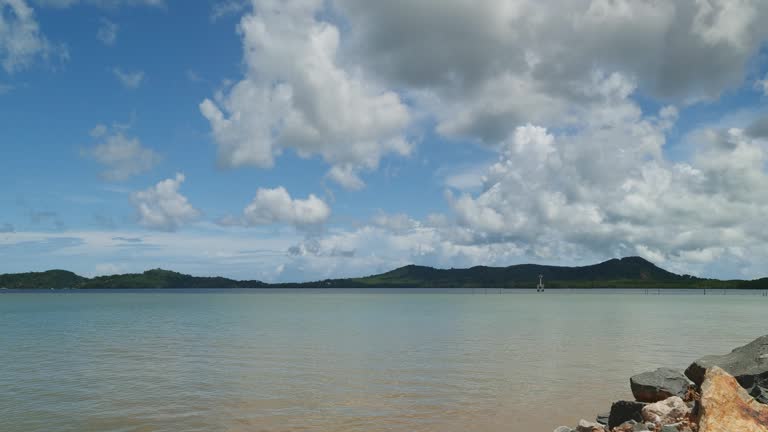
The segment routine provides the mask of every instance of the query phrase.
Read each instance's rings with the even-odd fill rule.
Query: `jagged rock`
[[[602,425],[608,425],[609,418],[610,414],[608,413],[604,413],[602,414],[598,414],[596,418],[596,422]]]
[[[642,414],[643,420],[659,425],[676,423],[684,419],[690,414],[691,409],[680,397],[674,396],[665,400],[651,404],[646,405],[642,410]]]
[[[700,403],[698,432],[768,432],[768,407],[755,401],[739,384],[735,378],[719,367],[713,367],[706,371],[701,388],[702,392]]]
[[[659,432],[691,432],[691,430],[686,424],[682,423],[674,423],[676,424],[671,424],[662,426]]]
[[[749,394],[761,403],[768,404],[768,335],[761,337],[746,345],[735,349],[730,354],[707,356],[695,361],[685,370],[685,375],[693,381],[696,385],[701,386],[707,369],[717,365],[735,378],[741,386],[748,390]]]
[[[618,401],[612,404],[610,414],[609,413],[608,425],[609,429],[620,425],[630,420],[633,420],[639,422],[643,421],[642,415],[641,411],[646,404],[642,402],[628,401]]]
[[[561,426],[557,428],[552,432],[573,432],[575,431],[571,428],[566,426]]]
[[[648,428],[646,424],[640,423],[633,420],[625,422],[610,430],[613,432],[649,432],[651,429]]]
[[[631,377],[630,382],[632,393],[637,401],[646,402],[656,402],[667,399],[672,396],[684,397],[693,383],[684,375],[678,371],[668,368],[660,368],[654,371],[642,373]]]
[[[590,422],[582,419],[579,423],[575,431],[578,432],[605,432],[604,426],[597,423]]]

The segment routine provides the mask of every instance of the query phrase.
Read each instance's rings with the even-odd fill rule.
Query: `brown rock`
[[[642,414],[643,420],[654,423],[657,425],[663,425],[675,423],[687,418],[691,410],[680,397],[674,396],[661,401],[646,405],[642,410]]]
[[[706,371],[701,389],[701,395],[699,415],[699,432],[768,432],[768,406],[758,403],[741,387],[735,378],[718,367],[712,367]]]
[[[605,432],[605,428],[601,425],[597,423],[590,422],[582,419],[576,428],[576,432]]]

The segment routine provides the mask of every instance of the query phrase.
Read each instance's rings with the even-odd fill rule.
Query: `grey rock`
[[[653,429],[649,429],[647,425],[646,424],[638,423],[639,424],[635,424],[633,428],[633,432],[649,432]]]
[[[654,371],[642,373],[631,377],[630,382],[632,393],[636,400],[642,402],[657,402],[673,396],[677,396],[683,398],[693,383],[682,373],[673,369],[667,368],[660,368]]]
[[[706,370],[714,366],[718,366],[737,379],[740,385],[747,390],[750,395],[763,404],[768,404],[768,335],[759,338],[744,346],[736,348],[732,352],[725,355],[713,355],[700,358],[691,364],[685,371],[685,375],[693,381],[697,386],[701,386]]]
[[[630,420],[641,422],[643,421],[642,413],[642,409],[646,404],[642,402],[628,401],[619,401],[612,404],[608,424],[608,428],[613,428],[622,424]]]
[[[661,427],[660,432],[681,432],[680,424],[672,424],[668,425],[665,425]]]
[[[573,432],[575,431],[571,428],[566,426],[561,426],[557,428],[552,432]]]
[[[608,423],[609,418],[610,414],[608,413],[604,413],[602,414],[598,414],[596,418],[596,422],[603,425],[607,425]]]

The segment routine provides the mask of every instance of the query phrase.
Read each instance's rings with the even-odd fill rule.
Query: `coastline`
[[[629,380],[634,400],[620,400],[613,403],[608,412],[596,416],[594,421],[581,420],[575,428],[564,426],[557,427],[553,432],[768,432],[768,335],[759,338],[724,355],[709,355],[694,361],[684,372],[668,368],[661,368],[632,376]]]

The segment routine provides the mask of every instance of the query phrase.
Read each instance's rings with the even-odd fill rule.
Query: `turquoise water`
[[[768,332],[768,298],[757,295],[657,295],[553,292],[542,294],[489,290],[407,292],[395,290],[360,291],[332,291],[58,292],[0,294],[0,429],[5,432],[60,431],[503,431],[550,431],[559,424],[573,424],[609,407],[611,401],[629,396],[628,376],[659,366],[684,367],[700,355],[725,352]]]

